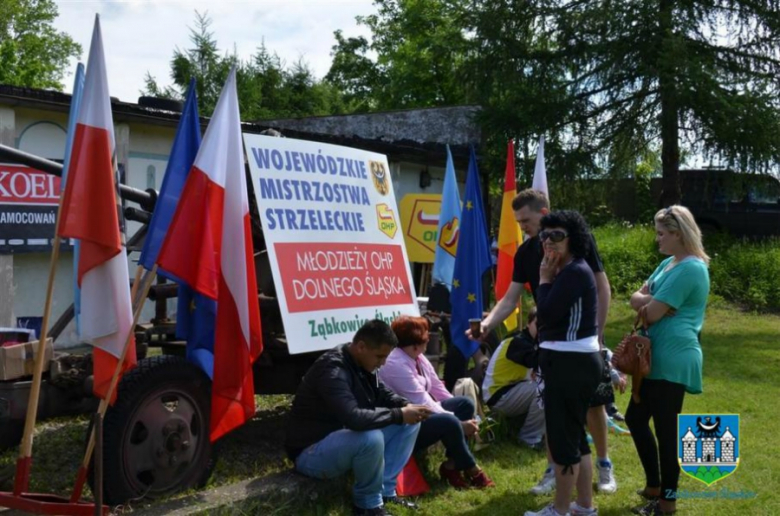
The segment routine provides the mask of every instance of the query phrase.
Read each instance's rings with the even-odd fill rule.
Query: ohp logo
[[[442,231],[439,237],[439,246],[449,254],[454,257],[456,253],[460,230],[460,222],[458,217],[453,217],[442,226]]]
[[[382,232],[392,239],[395,235],[398,227],[393,211],[387,204],[380,204],[376,206],[378,226]]]

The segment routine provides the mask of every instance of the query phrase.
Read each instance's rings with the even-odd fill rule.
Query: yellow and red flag
[[[512,206],[512,201],[516,194],[514,151],[514,142],[509,140],[507,150],[507,158],[498,239],[498,248],[497,271],[495,286],[496,299],[500,300],[506,293],[512,280],[512,276],[515,252],[522,241],[522,232],[514,217]],[[505,325],[510,332],[517,327],[517,310],[505,321]]]

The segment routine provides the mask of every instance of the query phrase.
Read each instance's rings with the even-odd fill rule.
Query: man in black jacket
[[[388,389],[379,381],[376,372],[397,345],[397,338],[389,326],[381,320],[372,320],[363,325],[354,336],[352,343],[340,346],[323,354],[306,373],[296,394],[288,424],[285,447],[298,472],[316,478],[334,478],[353,470],[355,478],[353,490],[353,512],[357,515],[386,515],[384,503],[395,503],[414,509],[415,505],[396,496],[396,480],[412,453],[421,422],[431,413],[426,407],[411,404]]]

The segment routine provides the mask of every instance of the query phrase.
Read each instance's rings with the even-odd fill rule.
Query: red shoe
[[[479,489],[490,488],[495,487],[495,483],[489,478],[483,470],[479,470],[477,474],[467,479],[472,487]]]
[[[444,463],[442,463],[439,468],[439,472],[442,479],[447,481],[452,486],[457,489],[469,489],[470,486],[463,477],[462,473],[458,470],[446,468]]]

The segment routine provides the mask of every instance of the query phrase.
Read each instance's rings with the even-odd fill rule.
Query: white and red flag
[[[198,292],[217,301],[210,437],[212,442],[250,419],[255,411],[252,364],[262,351],[261,326],[251,234],[249,208],[236,87],[235,68],[228,77],[184,187],[173,218],[157,260],[158,265],[186,283]]]
[[[81,338],[94,344],[94,391],[96,395],[105,398],[133,322],[130,292],[127,254],[120,228],[120,211],[115,162],[115,145],[112,116],[99,18],[96,17],[90,49],[82,100],[78,113],[68,171],[68,177],[61,205],[59,236],[78,239],[81,245],[78,261],[78,284],[81,290]],[[131,337],[122,372],[136,364],[135,344]]]

